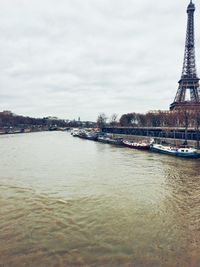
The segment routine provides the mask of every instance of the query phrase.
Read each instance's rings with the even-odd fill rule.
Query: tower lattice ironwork
[[[170,105],[170,109],[172,110],[181,108],[185,107],[190,108],[199,107],[200,109],[200,96],[199,79],[197,75],[195,57],[195,49],[194,26],[194,18],[195,6],[193,2],[191,0],[187,8],[188,19],[187,24],[186,40],[185,47],[184,60],[182,73],[181,78],[179,82],[179,85],[178,90],[173,103]]]

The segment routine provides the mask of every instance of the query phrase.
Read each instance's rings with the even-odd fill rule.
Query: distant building
[[[45,118],[47,120],[52,121],[61,120],[57,117],[50,116]]]
[[[168,110],[151,110],[146,113],[156,114],[159,114],[160,112],[163,113],[167,114],[171,112]]]
[[[10,111],[6,110],[2,112],[4,115],[12,115],[14,114]]]

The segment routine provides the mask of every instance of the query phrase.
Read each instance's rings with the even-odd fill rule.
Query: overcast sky
[[[158,109],[168,109],[170,104],[173,100],[177,89],[182,67],[187,17],[186,8],[189,0],[170,0],[166,1],[132,0],[0,0],[0,110],[11,110],[16,113],[30,116],[41,117],[49,115],[72,119],[80,117],[84,120],[95,120],[100,112],[104,112],[109,116],[114,113],[121,114],[135,111],[142,112]],[[196,11],[195,15],[197,68],[200,75],[200,4],[196,1]]]

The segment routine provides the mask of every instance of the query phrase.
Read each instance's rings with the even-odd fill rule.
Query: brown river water
[[[200,160],[189,160],[139,151],[73,138],[69,133],[61,132],[45,132],[39,133],[0,136],[0,267],[88,266],[117,267],[200,267]]]

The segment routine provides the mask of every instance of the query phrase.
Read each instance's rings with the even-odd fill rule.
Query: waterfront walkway
[[[133,136],[143,137],[160,138],[172,139],[183,140],[187,139],[188,140],[195,141],[199,140],[200,135],[198,131],[194,129],[190,128],[187,131],[183,128],[173,128],[149,127],[132,127],[128,128],[124,127],[119,127],[115,128],[111,127],[106,127],[101,130],[105,133],[120,135]]]

